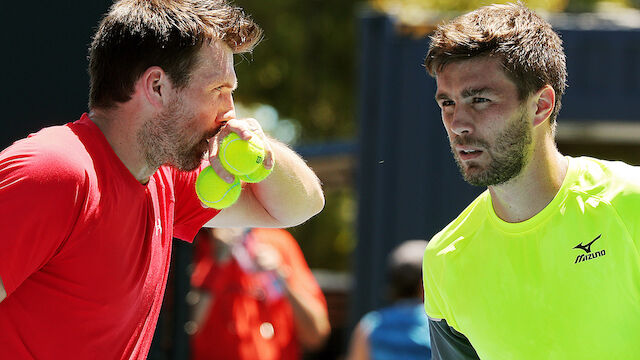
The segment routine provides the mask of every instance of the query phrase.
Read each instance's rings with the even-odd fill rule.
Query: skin
[[[0,279],[0,302],[5,299],[7,295],[1,278]]]
[[[330,333],[330,326],[327,313],[323,310],[322,306],[309,297],[303,292],[297,290],[291,286],[287,280],[288,276],[287,272],[282,270],[282,259],[279,252],[274,248],[267,244],[257,244],[255,249],[256,255],[255,262],[259,269],[272,272],[279,279],[279,283],[283,286],[284,293],[288,299],[294,314],[294,321],[297,333],[297,337],[301,345],[308,350],[315,350],[320,348],[324,343]]]
[[[132,99],[114,109],[92,109],[89,116],[100,128],[116,153],[137,180],[145,184],[161,164],[167,163],[184,170],[191,170],[198,166],[204,155],[208,156],[212,167],[226,182],[233,183],[233,176],[222,167],[218,158],[219,143],[229,132],[234,132],[247,141],[251,136],[250,131],[262,138],[265,144],[265,167],[274,169],[269,178],[261,183],[247,185],[237,203],[225,209],[205,226],[211,227],[234,226],[269,227],[286,227],[298,225],[319,212],[324,207],[324,198],[318,178],[299,156],[282,144],[265,136],[258,122],[254,119],[236,119],[232,93],[237,87],[237,80],[233,64],[233,53],[227,45],[217,40],[201,48],[198,63],[192,73],[190,83],[184,88],[176,88],[163,70],[158,67],[151,67],[145,71],[135,85]],[[278,158],[276,167],[273,161]]]
[[[146,184],[161,164],[170,164],[182,170],[191,170],[197,167],[203,157],[207,156],[214,170],[229,183],[233,182],[232,175],[222,167],[218,158],[218,145],[227,134],[234,132],[247,141],[251,136],[250,131],[262,138],[265,144],[265,167],[274,169],[268,179],[260,183],[247,185],[236,204],[223,210],[204,226],[211,227],[288,227],[298,225],[322,210],[324,206],[324,197],[318,178],[300,157],[284,145],[266,137],[256,119],[236,119],[232,93],[237,87],[237,80],[233,64],[233,51],[222,41],[214,41],[202,47],[198,55],[198,62],[192,71],[190,83],[184,88],[176,88],[167,74],[159,66],[153,66],[145,70],[136,82],[130,100],[108,109],[100,108],[90,108],[89,117],[100,129],[116,154],[139,183]],[[0,280],[0,302],[6,297],[6,291]]]
[[[566,174],[568,161],[556,148],[549,120],[554,105],[555,95],[553,88],[547,85],[522,100],[518,99],[517,87],[503,69],[499,58],[482,57],[447,64],[436,76],[437,90],[435,97],[441,109],[442,118],[454,155],[463,175],[467,181],[489,187],[495,213],[505,222],[520,222],[530,218],[539,212],[551,201],[558,191]],[[463,153],[470,150],[477,152],[469,154]],[[521,165],[513,166],[514,162]]]
[[[368,335],[359,323],[354,330],[351,339],[349,346],[349,350],[345,360],[370,360],[370,347],[368,339]]]

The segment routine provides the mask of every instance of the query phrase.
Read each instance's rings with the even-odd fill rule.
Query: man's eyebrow
[[[483,87],[479,88],[470,88],[464,89],[461,93],[461,97],[466,98],[484,94],[491,94],[496,93],[494,89],[490,87]],[[442,92],[440,93],[436,93],[435,98],[436,101],[443,100],[447,100],[451,98],[447,93]]]
[[[222,84],[223,86],[231,89],[232,90],[236,90],[238,86],[238,84],[237,80],[233,82],[225,82]]]
[[[494,93],[495,93],[494,89],[489,87],[484,87],[480,88],[468,88],[462,91],[461,94],[463,98],[466,98],[489,93],[489,94]]]
[[[225,81],[223,82],[211,85],[210,87],[212,90],[220,87],[224,87],[229,88],[233,91],[234,91],[238,88],[238,84],[237,80],[233,82],[233,83]]]

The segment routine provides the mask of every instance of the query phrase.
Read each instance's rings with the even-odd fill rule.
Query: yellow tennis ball
[[[238,134],[234,133],[230,133],[222,141],[219,152],[219,158],[224,168],[231,173],[235,175],[242,175],[249,174],[257,170],[262,163],[265,156],[264,145],[262,141],[255,133],[250,140],[242,140]]]
[[[267,169],[262,165],[260,166],[259,166],[257,170],[249,174],[245,175],[241,175],[240,178],[243,181],[250,183],[256,183],[260,182],[270,175],[273,170],[273,166],[271,169]]]
[[[237,201],[241,193],[241,184],[239,178],[235,177],[232,184],[227,183],[219,176],[216,173],[211,166],[207,166],[198,176],[196,180],[195,190],[198,197],[206,206],[217,209],[222,209],[230,206]]]

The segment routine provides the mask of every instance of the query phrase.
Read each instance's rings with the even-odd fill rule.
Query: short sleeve
[[[198,170],[187,172],[179,171],[175,169],[171,168],[174,183],[175,199],[174,236],[180,239],[191,242],[200,228],[219,213],[219,210],[214,209],[203,206],[201,202],[198,198],[195,191],[195,183],[198,175],[209,163],[204,161]]]
[[[640,216],[640,183],[636,180],[640,178],[640,167],[632,166],[619,162],[615,162],[610,166],[615,167],[617,175],[616,177],[611,176],[609,188],[612,194],[610,200],[612,205],[635,243],[636,248],[640,251],[640,227],[637,222]]]
[[[1,223],[0,250],[0,275],[8,295],[15,291],[30,275],[42,268],[58,253],[71,232],[86,199],[87,189],[86,173],[74,163],[72,154],[61,154],[48,150],[38,150],[27,141],[22,141],[0,153],[0,219]]]
[[[435,279],[436,268],[435,259],[430,257],[429,247],[428,246],[423,257],[423,277],[424,299],[424,305],[427,315],[432,318],[439,319],[445,318],[442,306],[443,302],[438,290],[438,285]]]

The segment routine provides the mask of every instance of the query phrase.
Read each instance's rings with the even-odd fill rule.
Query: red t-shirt
[[[211,292],[213,300],[206,319],[202,327],[192,338],[192,353],[195,360],[299,360],[301,355],[297,339],[292,309],[287,299],[282,293],[279,297],[265,273],[259,274],[247,272],[234,260],[218,265],[210,255],[208,239],[202,232],[196,239],[196,264],[192,278],[192,285]],[[289,274],[287,281],[291,288],[304,294],[308,302],[316,302],[327,312],[325,298],[306,262],[302,252],[295,239],[284,229],[251,229],[251,235],[254,241],[273,246],[282,256],[283,270]]]
[[[195,195],[194,184],[198,172],[181,172],[162,166],[145,185],[140,184],[118,158],[97,126],[84,114],[79,121],[62,126],[50,127],[15,143],[0,154],[0,275],[8,296],[0,305],[0,359],[144,359],[148,353],[162,301],[170,262],[171,245],[173,236],[190,241],[203,224],[217,214],[216,210],[203,208]]]

